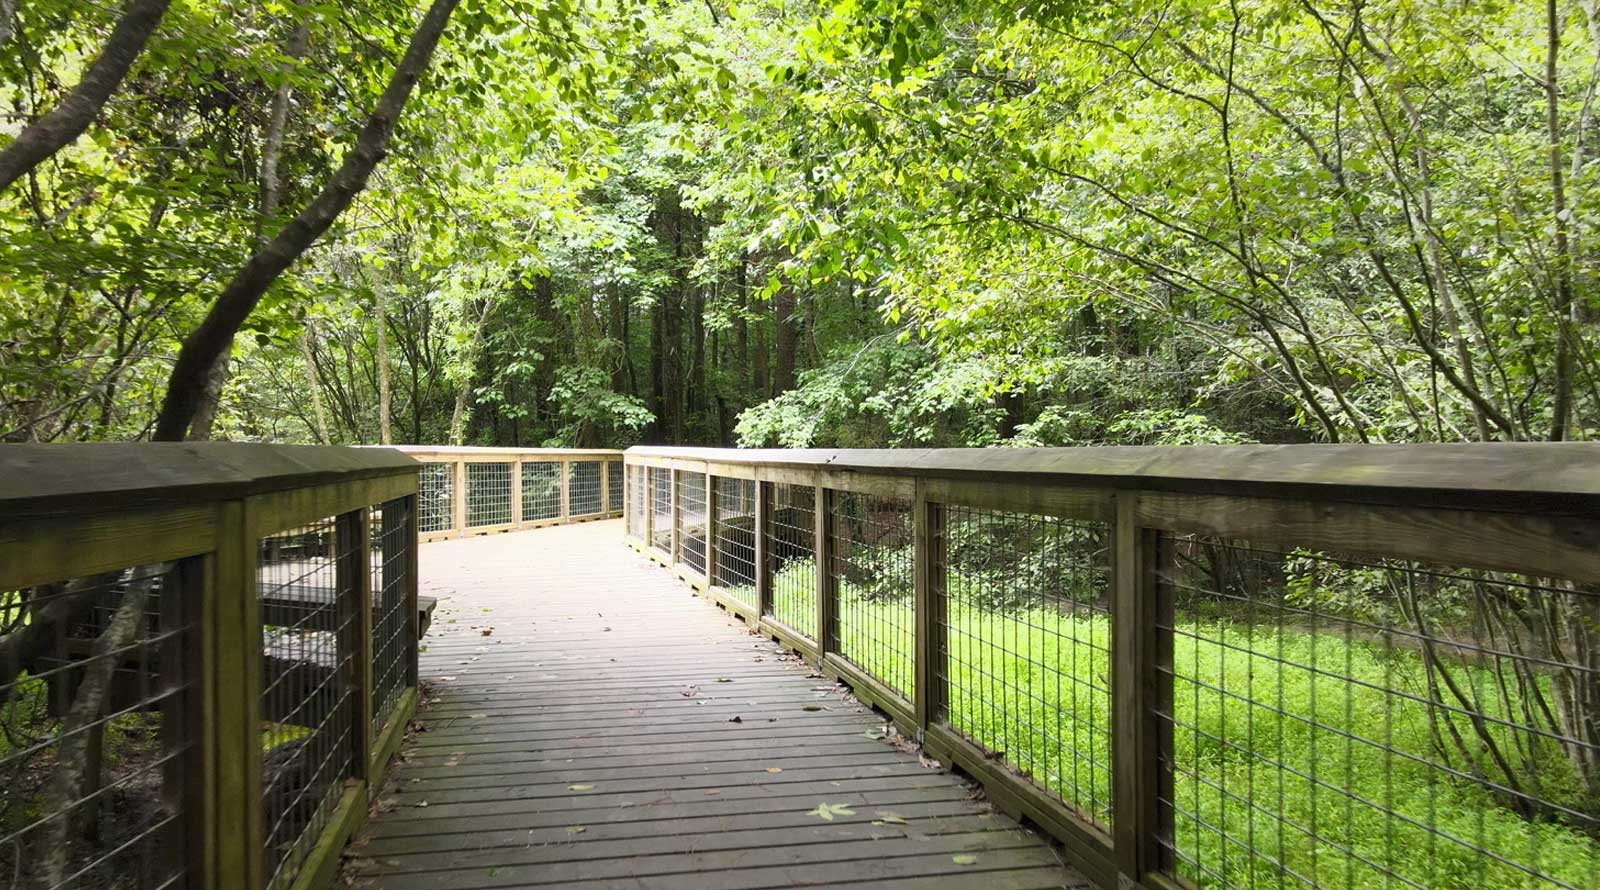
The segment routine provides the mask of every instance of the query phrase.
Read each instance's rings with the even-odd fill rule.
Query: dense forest
[[[334,443],[931,445],[1588,439],[1600,428],[1600,355],[1594,339],[1600,14],[1593,0],[1511,3],[1476,0],[1177,0],[996,4],[904,0],[506,3],[183,0],[8,0],[0,5],[0,438],[14,442],[187,437]]]

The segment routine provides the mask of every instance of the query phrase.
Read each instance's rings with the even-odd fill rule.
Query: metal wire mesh
[[[419,490],[418,495],[420,531],[424,533],[444,531],[452,527],[454,511],[454,465],[446,463],[423,463],[419,472]]]
[[[468,528],[506,524],[512,522],[512,463],[506,462],[489,463],[466,463],[467,513],[467,524]]]
[[[1166,535],[1157,551],[1171,609],[1157,624],[1172,637],[1170,651],[1157,660],[1172,690],[1153,715],[1170,738],[1171,785],[1161,795],[1162,814],[1170,826],[1160,839],[1179,873],[1208,886],[1593,888],[1600,884],[1600,597],[1595,590],[1553,580],[1304,551],[1260,549],[1235,541]]]
[[[190,605],[200,593],[191,563],[139,567],[25,589],[0,592],[0,636],[10,654],[0,676],[0,873],[12,886],[36,888],[97,887],[156,889],[185,883],[185,759],[194,744],[187,715],[196,665],[189,660],[194,630]]]
[[[816,640],[817,622],[815,539],[815,491],[813,487],[781,483],[773,485],[773,516],[768,544],[773,560],[771,616],[784,625],[811,640]]]
[[[756,502],[757,483],[753,480],[719,477],[716,481],[716,536],[712,583],[726,590],[730,596],[752,607],[756,606],[758,599],[755,558]]]
[[[942,526],[935,529],[933,587],[943,594],[934,632],[945,654],[935,661],[935,680],[942,692],[946,719],[952,727],[1094,823],[1109,827],[1113,818],[1110,790],[1111,762],[1110,644],[1108,528],[1102,523],[950,505],[945,508]]]
[[[559,462],[540,461],[522,463],[522,517],[525,522],[555,518],[561,516],[561,466]]]
[[[679,532],[679,560],[694,572],[705,574],[707,561],[707,510],[706,475],[698,472],[680,471],[676,473]]]
[[[348,522],[331,518],[260,539],[257,571],[262,629],[262,782],[266,832],[265,857],[269,889],[287,886],[295,877],[311,847],[322,832],[353,766],[353,697],[348,680],[352,673],[359,591],[353,566],[370,555],[357,552]]]
[[[607,461],[605,464],[607,500],[606,511],[610,513],[619,513],[623,511],[624,497],[624,464],[620,461]]]
[[[627,472],[629,501],[628,524],[629,533],[642,540],[647,533],[648,515],[648,485],[645,468],[641,466],[629,467]]]
[[[568,503],[570,516],[587,516],[602,513],[601,476],[601,461],[573,461],[568,464]]]
[[[414,644],[410,637],[410,622],[407,607],[409,548],[417,545],[407,534],[409,504],[404,498],[392,500],[373,508],[371,540],[371,619],[373,654],[373,728],[375,736],[388,723],[406,686],[407,661]]]
[[[672,507],[672,470],[652,466],[649,470],[649,493],[651,505],[650,524],[650,546],[664,553],[670,553],[672,545],[673,514]]]
[[[840,491],[831,494],[831,572],[835,593],[837,624],[837,652],[910,702],[913,694],[915,669],[915,578],[912,506],[907,500]]]

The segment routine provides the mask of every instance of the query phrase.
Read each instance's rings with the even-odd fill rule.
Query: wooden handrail
[[[1262,634],[1306,635],[1323,621],[1409,665],[1422,664],[1440,690],[1450,679],[1438,658],[1494,663],[1502,675],[1553,672],[1600,685],[1594,666],[1574,663],[1577,653],[1599,650],[1600,580],[1600,444],[1269,446],[1041,449],[767,450],[637,447],[625,452],[625,540],[714,601],[850,686],[934,755],[979,778],[1001,809],[1028,817],[1064,841],[1070,862],[1104,887],[1182,887],[1204,876],[1178,860],[1174,795],[1175,686],[1181,673],[1200,667],[1175,662],[1175,638],[1220,658],[1248,656],[1251,671],[1319,671],[1227,639],[1228,625],[1206,625],[1207,608],[1249,627],[1258,612],[1274,617]],[[1536,621],[1562,621],[1552,652],[1531,652],[1538,635],[1524,628],[1491,641],[1412,617],[1393,627],[1312,598],[1288,604],[1285,586],[1207,591],[1193,564],[1197,556],[1263,564],[1268,575],[1317,564],[1330,576],[1438,586],[1509,585],[1501,611],[1520,601],[1558,603],[1572,619],[1537,610]],[[1062,684],[1106,695],[1101,761],[1068,750],[1050,771],[1105,772],[1107,800],[1070,800],[1055,779],[1035,772],[1038,755],[993,749],[956,713],[951,694],[955,644],[1003,649],[1023,677],[1055,676],[1057,689],[1012,689],[1015,678],[987,673],[988,682],[1033,710],[989,716],[1032,727]],[[1067,614],[1102,613],[1110,628],[1103,642],[1071,641],[1105,658],[1099,674],[1083,675],[1014,647],[1067,644],[999,607],[975,605],[985,583]],[[1049,600],[1015,564],[1044,551],[1004,552],[1041,527],[1086,559],[1075,578],[1094,580],[1077,600]],[[1384,706],[1417,707],[1418,691],[1384,686],[1381,677],[1360,687]],[[1238,707],[1277,708],[1250,685],[1221,690]],[[1423,687],[1433,713],[1461,711],[1468,700]],[[978,539],[999,550],[992,568],[964,568]],[[1274,751],[1248,751],[1247,739],[1211,740],[1271,765]],[[1541,737],[1561,735],[1548,727],[1519,727],[1509,714],[1483,717]],[[1509,805],[1582,811],[1573,804],[1534,798]],[[1379,739],[1383,754],[1412,765],[1431,756],[1394,750]],[[1520,848],[1483,854],[1526,870]],[[1385,878],[1405,863],[1369,861],[1358,864]],[[1600,761],[1600,738],[1565,743]],[[1458,781],[1482,768],[1472,762],[1439,780]],[[1380,591],[1376,606],[1400,613],[1392,594]],[[1418,819],[1385,811],[1382,816],[1407,829]],[[1006,527],[1010,536],[985,537],[985,523]],[[908,664],[872,663],[884,649]],[[1352,735],[1304,716],[1336,739]],[[1248,801],[1240,805],[1269,813],[1276,802]],[[789,612],[773,606],[779,593],[791,600]],[[780,562],[789,591],[777,591]],[[984,632],[1012,636],[975,643]],[[1321,849],[1346,842],[1323,836]]]

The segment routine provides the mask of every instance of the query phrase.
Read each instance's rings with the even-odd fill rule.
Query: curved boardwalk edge
[[[693,595],[670,575],[623,545],[619,521],[609,521],[430,544],[421,550],[421,592],[440,601],[421,659],[421,677],[430,690],[399,766],[375,804],[375,815],[348,853],[345,878],[351,886],[390,890],[553,886],[587,888],[746,888],[868,885],[878,888],[984,887],[988,890],[1088,887],[1045,840],[989,808],[966,784],[879,739],[885,721],[771,642],[750,634],[741,622]]]

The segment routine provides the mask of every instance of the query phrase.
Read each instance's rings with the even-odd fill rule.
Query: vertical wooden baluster
[[[559,464],[560,512],[560,523],[564,524],[570,521],[571,514],[570,507],[570,464],[566,459],[562,459]]]
[[[413,494],[404,499],[406,514],[407,530],[402,540],[405,548],[405,587],[404,591],[407,626],[406,685],[414,690],[419,686],[419,651],[421,630],[420,623],[418,579],[420,541],[418,533],[420,528],[419,495]]]
[[[717,568],[718,556],[716,543],[717,539],[717,505],[718,477],[712,475],[708,472],[705,476],[706,522],[705,527],[705,571],[708,589],[717,585]]]
[[[339,600],[334,607],[340,623],[339,646],[342,680],[351,691],[352,730],[351,735],[352,778],[369,780],[369,762],[374,746],[372,727],[373,714],[371,605],[372,601],[371,568],[370,516],[367,507],[338,515],[336,522],[336,538],[335,591]]]
[[[192,755],[173,759],[171,766],[177,770],[179,784],[167,787],[181,789],[182,797],[177,803],[186,817],[181,832],[180,860],[172,864],[184,867],[189,875],[188,887],[221,887],[218,870],[219,845],[226,842],[238,847],[243,839],[224,835],[221,823],[218,794],[221,784],[221,758],[217,743],[217,667],[214,650],[217,640],[217,557],[216,553],[183,561],[175,573],[177,590],[163,593],[161,627],[164,632],[187,626],[188,632],[164,645],[160,656],[161,688],[164,693],[182,687],[183,691],[163,708],[162,728],[169,752],[177,745],[189,744]],[[244,876],[236,870],[229,875],[239,880]]]
[[[671,536],[668,549],[669,559],[669,565],[674,566],[678,565],[680,561],[681,525],[680,505],[678,496],[679,470],[673,469],[668,471],[668,480],[670,503]]]
[[[523,463],[520,459],[512,462],[512,520],[513,526],[520,526],[524,520],[523,513]]]
[[[1171,586],[1161,580],[1161,543],[1158,531],[1139,527],[1136,520],[1137,493],[1120,491],[1116,496],[1113,553],[1112,661],[1114,856],[1120,883],[1138,885],[1147,873],[1162,867],[1160,794],[1171,778],[1164,781],[1170,741],[1155,714],[1164,701],[1170,703],[1170,673],[1161,673],[1159,659],[1164,658],[1170,671]]]
[[[466,464],[464,459],[454,461],[454,474],[455,482],[452,502],[455,537],[465,537],[467,528],[467,504],[468,498]]]
[[[773,522],[773,489],[771,483],[757,480],[756,485],[756,514],[754,532],[754,551],[758,620],[772,612],[772,590],[773,568],[771,537]]]
[[[819,477],[814,486],[815,573],[816,578],[817,612],[816,635],[819,665],[829,652],[837,651],[837,588],[832,555],[834,546],[832,508],[834,493],[823,486]]]
[[[945,635],[947,609],[944,564],[943,506],[928,501],[924,481],[918,479],[913,514],[915,607],[916,611],[915,638],[916,667],[914,705],[919,732],[925,732],[929,726],[944,719],[947,694],[942,685],[947,681],[946,658],[947,649]]]

